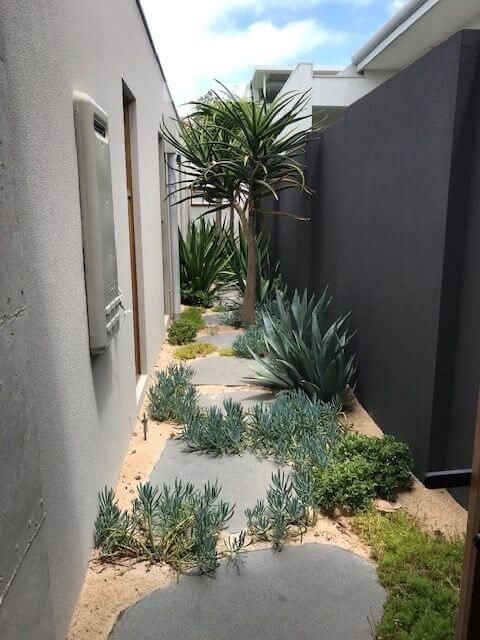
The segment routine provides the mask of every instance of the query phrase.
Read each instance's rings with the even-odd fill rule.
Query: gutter
[[[363,70],[369,62],[379,55],[382,51],[407,30],[426,13],[442,0],[409,0],[406,5],[402,8],[352,56],[352,61],[358,71]]]

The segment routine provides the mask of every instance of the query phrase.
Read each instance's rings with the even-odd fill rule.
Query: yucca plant
[[[179,234],[180,267],[180,275],[182,302],[186,304],[211,306],[213,299],[225,285],[225,271],[229,258],[229,252],[227,248],[226,235],[212,222],[201,219],[189,223],[185,237]]]
[[[266,211],[261,208],[262,199],[266,196],[278,200],[280,191],[294,188],[311,194],[305,180],[304,167],[297,159],[303,155],[309,129],[301,123],[310,116],[304,112],[309,99],[308,93],[289,92],[278,96],[270,103],[265,100],[246,99],[235,95],[223,85],[219,92],[211,91],[209,101],[190,103],[191,113],[178,123],[174,131],[162,126],[162,133],[166,141],[179,153],[183,160],[180,170],[184,177],[169,193],[169,197],[179,196],[175,204],[191,199],[191,192],[202,197],[210,205],[206,213],[233,209],[237,214],[246,239],[247,249],[247,274],[242,311],[242,323],[247,326],[253,322],[257,295],[256,277],[257,273],[256,223],[257,215],[281,213],[276,211]],[[304,219],[294,213],[282,211],[281,215]]]
[[[318,300],[313,294],[310,298],[305,290],[301,298],[296,290],[291,302],[284,296],[277,294],[275,318],[268,310],[262,312],[262,321],[268,356],[264,361],[252,352],[256,362],[255,370],[258,376],[251,381],[264,386],[280,389],[302,388],[308,393],[326,401],[333,399],[343,405],[352,401],[356,372],[356,356],[348,353],[348,347],[354,334],[348,332],[346,325],[349,314],[338,319],[329,326],[327,319],[331,300],[326,289]]]

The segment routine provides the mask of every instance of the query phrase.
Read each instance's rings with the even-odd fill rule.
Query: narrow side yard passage
[[[169,565],[124,558],[111,564],[98,562],[94,551],[85,583],[70,629],[69,640],[99,639],[126,640],[130,638],[196,640],[251,638],[279,640],[296,637],[306,640],[323,637],[335,640],[366,640],[372,637],[372,629],[381,617],[386,594],[378,579],[370,548],[355,532],[351,518],[343,516],[330,517],[320,514],[301,536],[286,540],[281,551],[274,551],[268,542],[254,542],[248,546],[239,567],[223,559],[213,577],[193,572],[179,576]],[[137,485],[149,481],[153,486],[172,485],[179,480],[201,490],[207,482],[221,486],[220,498],[236,508],[220,540],[221,546],[231,535],[247,528],[246,510],[265,498],[273,476],[278,470],[288,472],[290,467],[247,451],[234,455],[213,455],[188,449],[187,443],[178,439],[181,429],[173,423],[149,420],[146,441],[141,417],[148,412],[148,402],[144,401],[115,492],[121,509],[130,509]],[[253,376],[251,360],[215,353],[190,361],[201,408],[222,407],[225,400],[237,401],[246,412],[260,404],[267,405],[273,401],[273,394],[250,384],[248,378]],[[401,508],[421,522],[426,531],[455,536],[464,534],[466,513],[446,491],[428,491],[416,480],[411,491],[400,494],[395,504],[377,500],[376,508],[383,511],[394,511]],[[197,342],[214,342],[219,349],[229,347],[241,331],[219,324],[221,315],[206,313],[207,327],[200,331]],[[381,431],[357,402],[344,419],[357,432],[380,437]],[[162,370],[174,360],[174,349],[165,342],[155,369]]]

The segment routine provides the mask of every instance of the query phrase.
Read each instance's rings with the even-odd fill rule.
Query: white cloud
[[[393,0],[390,5],[390,11],[393,15],[395,13],[405,5],[410,0]]]
[[[142,0],[142,5],[171,90],[175,101],[180,104],[196,98],[213,86],[214,79],[218,79],[230,85],[243,85],[248,81],[253,66],[258,65],[294,64],[318,46],[342,42],[346,37],[344,33],[327,29],[314,19],[300,19],[278,26],[269,21],[253,18],[250,24],[241,29],[227,26],[220,28],[221,20],[231,9],[246,9],[257,15],[263,10],[280,2],[287,4],[292,0],[201,0],[175,0],[168,2],[161,0]],[[302,7],[309,6],[326,0],[301,0]],[[352,0],[356,2],[367,0]]]

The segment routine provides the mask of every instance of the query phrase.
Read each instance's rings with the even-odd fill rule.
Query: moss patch
[[[217,349],[214,345],[210,343],[199,343],[193,342],[176,348],[173,354],[176,359],[185,360],[193,359],[199,357],[207,355],[212,353]]]
[[[218,349],[219,356],[223,356],[230,357],[235,356],[235,353],[232,347],[225,347]]]
[[[388,514],[370,512],[353,518],[354,531],[372,548],[372,557],[378,562],[378,578],[388,592],[382,619],[375,622],[376,640],[453,640],[459,597],[459,591],[463,557],[464,541],[459,539],[448,540],[442,535],[430,535],[420,530],[413,519],[403,512]]]
[[[197,331],[202,329],[206,326],[202,318],[202,314],[205,313],[205,308],[201,307],[188,307],[182,311],[180,317],[184,320],[190,323]]]

